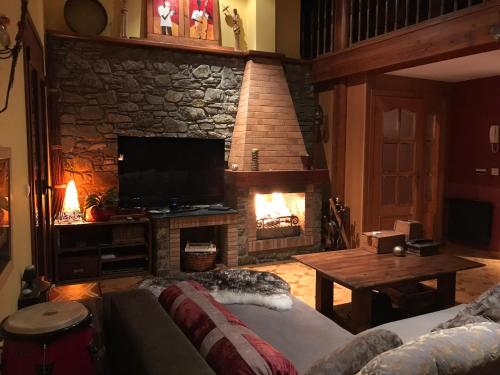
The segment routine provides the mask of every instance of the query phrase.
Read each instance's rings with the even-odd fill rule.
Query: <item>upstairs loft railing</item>
[[[334,12],[334,7],[336,0],[301,0],[301,54],[302,58],[313,58],[319,55],[334,51],[334,36],[335,32],[334,27],[335,23]]]
[[[335,34],[343,32],[342,27],[337,23],[347,21],[346,40],[344,47],[349,47],[363,41],[417,24],[486,2],[486,0],[302,0],[301,35],[301,53],[303,58],[313,58],[339,49],[335,42],[343,37]],[[341,19],[346,16],[348,20]]]

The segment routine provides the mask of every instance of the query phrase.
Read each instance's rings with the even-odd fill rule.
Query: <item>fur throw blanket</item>
[[[486,291],[473,302],[469,304],[453,318],[435,327],[432,331],[436,331],[442,329],[452,328],[466,325],[466,324],[486,322],[493,322],[500,323],[500,284],[497,284],[496,286]]]
[[[240,269],[227,269],[227,270],[203,272],[176,275],[175,277],[163,277],[146,279],[137,286],[140,288],[144,288],[149,290],[158,297],[164,289],[180,281],[189,280],[193,280],[198,282],[203,285],[218,302],[224,304],[252,304],[266,307],[274,310],[285,311],[291,309],[292,305],[292,299],[290,295],[290,288],[288,283],[278,276],[272,273]]]

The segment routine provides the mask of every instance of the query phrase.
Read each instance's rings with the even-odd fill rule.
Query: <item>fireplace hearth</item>
[[[301,226],[304,221],[305,203],[305,193],[288,193],[274,192],[270,194],[255,194],[256,230],[256,236],[258,240],[289,237],[300,236],[303,231]]]
[[[266,56],[251,56],[245,67],[233,136],[228,163],[237,166],[233,171],[226,171],[226,200],[229,205],[236,208],[240,214],[238,225],[238,247],[240,264],[251,263],[262,260],[273,260],[286,258],[290,255],[319,249],[321,242],[321,209],[323,193],[323,183],[329,178],[326,170],[308,170],[302,162],[307,153],[293,102],[282,65],[280,60]],[[254,171],[257,163],[259,171]]]

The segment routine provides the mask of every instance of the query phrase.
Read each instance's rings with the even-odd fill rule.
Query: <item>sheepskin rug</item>
[[[181,274],[170,277],[162,277],[145,279],[137,287],[149,290],[158,297],[164,289],[180,281],[189,280],[194,280],[202,284],[219,303],[226,304],[251,304],[266,307],[274,310],[283,311],[291,309],[292,305],[292,301],[289,284],[281,278],[273,273],[239,269],[227,269],[227,270],[203,272],[186,274]]]

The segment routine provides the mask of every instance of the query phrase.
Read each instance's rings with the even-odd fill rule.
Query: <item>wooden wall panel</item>
[[[363,78],[349,80],[346,89],[347,98],[346,103],[346,108],[347,114],[346,121],[348,125],[346,128],[345,159],[345,180],[344,199],[345,203],[350,209],[351,233],[356,245],[359,245],[359,237],[364,227],[364,206],[365,202],[364,191],[365,184],[367,183],[365,176],[365,131],[367,119],[368,91],[367,79]]]

